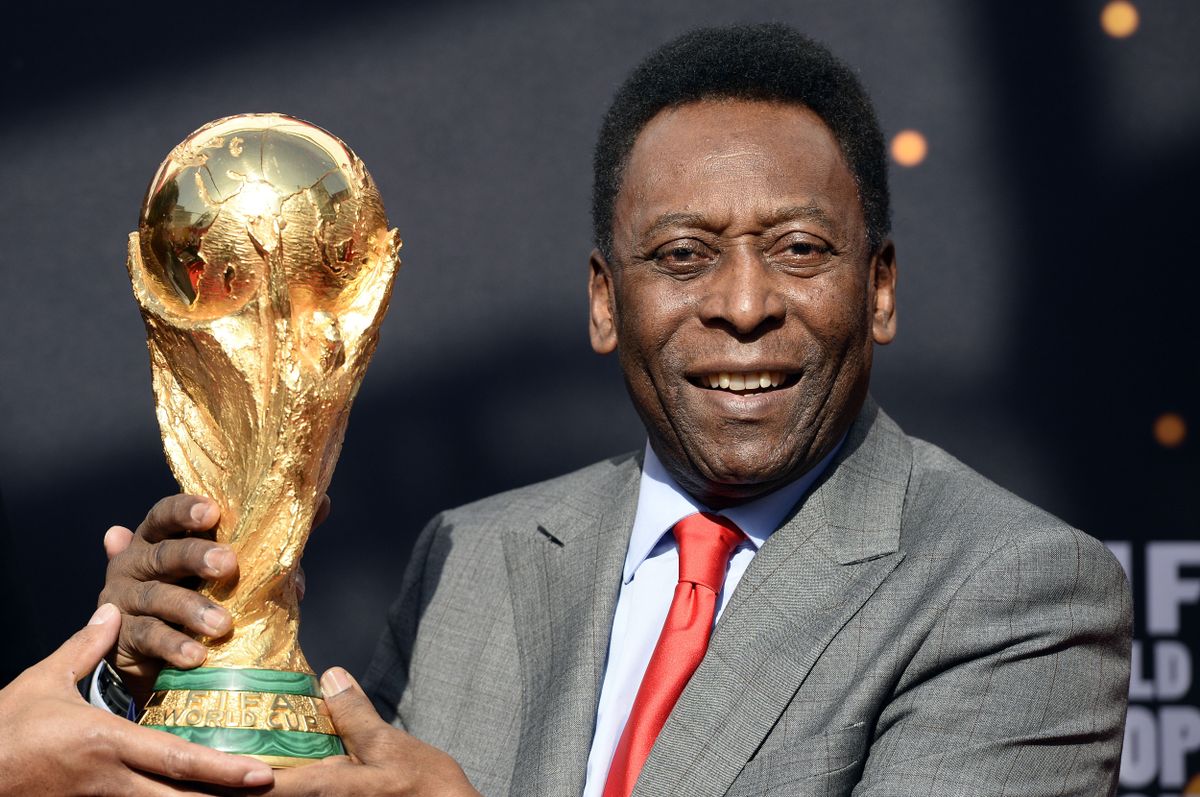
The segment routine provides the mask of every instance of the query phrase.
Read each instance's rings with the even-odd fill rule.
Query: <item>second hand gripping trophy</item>
[[[141,722],[220,750],[253,755],[275,766],[294,766],[344,752],[321,700],[316,678],[299,647],[296,569],[320,499],[328,485],[341,448],[349,410],[375,346],[399,262],[397,231],[389,230],[381,198],[362,162],[338,138],[306,122],[276,114],[251,114],[217,120],[196,131],[169,153],[149,187],[137,232],[130,234],[128,270],[147,329],[158,421],[170,466],[183,492],[211,497],[222,507],[215,539],[235,548],[241,573],[235,584],[206,584],[200,592],[223,604],[233,616],[233,631],[219,639],[201,638],[210,651],[204,667],[189,671],[163,669]]]

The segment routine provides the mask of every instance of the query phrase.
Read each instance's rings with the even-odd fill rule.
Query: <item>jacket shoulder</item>
[[[912,448],[913,465],[904,510],[903,535],[906,544],[922,547],[953,542],[986,557],[1007,547],[1037,548],[1046,551],[1058,550],[1106,565],[1120,567],[1100,541],[991,481],[937,446],[916,438],[909,438]]]
[[[489,496],[445,511],[439,516],[443,525],[460,529],[486,526],[512,519],[527,520],[571,510],[585,515],[598,513],[612,501],[614,487],[640,469],[640,452],[630,452],[608,458],[556,477]]]

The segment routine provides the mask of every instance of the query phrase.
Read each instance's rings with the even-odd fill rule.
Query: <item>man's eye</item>
[[[679,246],[664,250],[659,252],[659,259],[674,262],[686,262],[697,258],[698,254],[695,250],[689,247]]]
[[[822,247],[812,242],[794,242],[788,248],[789,252],[794,255],[801,256],[808,256],[822,253],[824,251]]]
[[[710,261],[714,256],[703,245],[688,243],[674,243],[658,249],[653,257],[661,264],[671,268],[683,268],[700,266]]]
[[[771,257],[782,264],[805,267],[818,265],[828,260],[832,251],[831,247],[823,241],[808,237],[785,240],[775,247]]]

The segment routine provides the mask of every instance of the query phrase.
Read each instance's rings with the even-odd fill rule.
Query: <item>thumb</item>
[[[94,669],[116,642],[121,624],[120,612],[112,603],[106,603],[99,607],[84,628],[77,632],[44,661],[44,666],[54,675],[60,674],[69,675],[72,684]]]
[[[340,667],[333,667],[321,677],[321,688],[334,725],[349,752],[358,755],[369,742],[370,736],[381,728],[391,727],[382,720],[357,682],[347,671]]]
[[[120,526],[113,526],[108,529],[105,534],[103,540],[103,545],[108,559],[110,560],[127,549],[131,543],[134,537],[134,533],[127,528]]]

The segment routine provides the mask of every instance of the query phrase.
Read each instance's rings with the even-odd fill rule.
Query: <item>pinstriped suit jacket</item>
[[[707,655],[676,704],[640,776],[634,795],[653,795],[1105,795],[1115,790],[1126,702],[1131,605],[1124,573],[1100,543],[995,486],[930,444],[909,438],[869,399],[833,466],[754,558],[714,632]],[[453,755],[484,795],[580,795],[620,576],[637,499],[640,462],[631,455],[444,513],[429,524],[418,542],[365,684],[382,712],[411,733]]]

